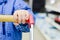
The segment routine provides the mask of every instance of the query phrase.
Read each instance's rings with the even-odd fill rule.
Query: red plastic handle
[[[27,20],[28,25],[29,23],[29,27],[31,27],[31,24],[34,24],[34,19],[32,15],[30,15],[29,20]]]

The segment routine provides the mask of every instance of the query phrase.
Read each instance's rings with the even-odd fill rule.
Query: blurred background
[[[24,0],[31,8],[34,13],[35,19],[34,32],[34,40],[60,40],[60,0]],[[23,33],[23,40],[29,40],[30,39],[29,35],[30,37],[30,33]]]

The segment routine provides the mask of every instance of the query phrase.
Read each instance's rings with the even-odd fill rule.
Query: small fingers
[[[25,15],[23,15],[22,18],[22,23],[25,24],[26,23],[25,19]]]
[[[22,20],[21,14],[18,14],[18,23],[20,24]]]

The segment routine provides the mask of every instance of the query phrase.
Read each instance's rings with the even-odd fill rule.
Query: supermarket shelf
[[[54,22],[54,20],[50,19],[52,18],[46,17],[46,21],[55,27],[59,30],[60,30],[60,25]]]

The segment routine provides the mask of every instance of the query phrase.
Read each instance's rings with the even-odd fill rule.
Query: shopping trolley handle
[[[0,22],[16,22],[18,21],[14,20],[13,15],[0,15]],[[34,19],[32,15],[30,15],[29,18],[30,19],[25,21],[29,24],[29,25],[34,24]]]
[[[32,15],[30,15],[29,18],[29,20],[25,21],[29,24],[30,28],[32,23],[34,26],[34,19]]]

